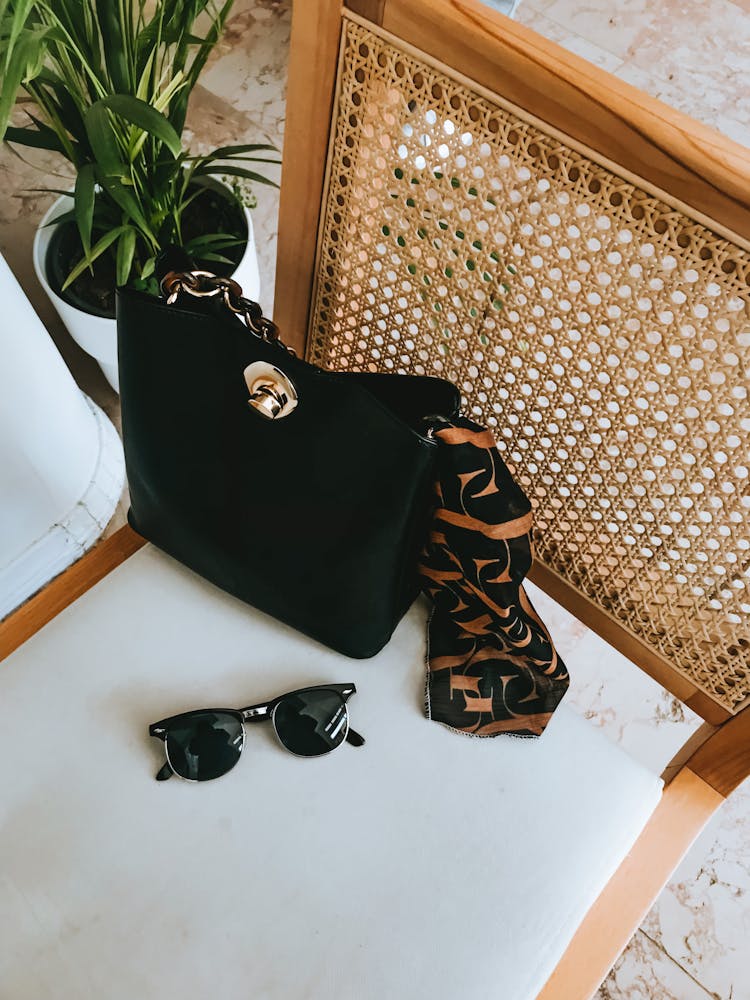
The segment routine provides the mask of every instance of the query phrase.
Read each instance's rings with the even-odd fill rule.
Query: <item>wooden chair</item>
[[[310,359],[324,366],[444,375],[463,387],[465,411],[493,427],[503,452],[536,503],[536,559],[532,579],[706,721],[666,769],[663,799],[629,857],[594,905],[541,996],[587,998],[605,976],[706,819],[750,772],[750,543],[748,539],[750,432],[747,367],[750,344],[750,152],[474,0],[344,0],[320,0],[294,9],[277,267],[276,320]]]
[[[342,10],[337,0],[317,0],[294,8],[277,273],[276,317],[286,338],[322,366],[442,374],[461,385],[467,412],[488,423],[536,506],[536,582],[706,721],[664,772],[665,789],[641,833],[576,930],[540,995],[543,1000],[582,1000],[594,992],[706,820],[750,771],[750,665],[747,584],[748,401],[741,354],[746,347],[750,153],[471,0],[353,0]],[[243,635],[233,608],[160,562],[127,527],[88,555],[0,626],[0,657],[13,652],[10,705],[21,674],[60,655],[88,658],[81,682],[95,672],[91,644],[117,631],[116,608],[122,608],[122,646],[136,649],[131,629],[156,630],[154,622],[127,618],[141,578],[151,581],[137,613],[163,595],[174,624],[183,600],[211,604],[215,628]],[[492,751],[519,762],[524,745],[494,742]],[[132,716],[133,697],[123,680],[104,705],[121,699]],[[460,938],[466,914],[447,912]],[[127,785],[126,793],[142,786],[141,770]],[[375,997],[373,985],[345,995]],[[154,936],[168,932],[155,919]],[[499,981],[498,1000],[510,1000]]]

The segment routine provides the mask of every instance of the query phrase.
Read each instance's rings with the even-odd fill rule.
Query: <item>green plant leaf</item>
[[[45,187],[33,187],[29,188],[24,188],[24,192],[33,193],[56,194],[56,195],[70,197],[71,193],[69,189],[61,189]]]
[[[199,160],[198,167],[201,163],[213,163],[224,162],[230,165],[247,162],[252,163],[266,163],[274,165],[281,166],[281,160],[269,157],[249,156],[239,155],[235,157],[217,157],[212,154],[207,154],[194,159]]]
[[[230,265],[235,263],[234,261],[220,254],[211,252],[201,253],[201,259],[207,261],[212,261]]]
[[[278,149],[275,145],[264,143],[266,144],[248,144],[220,147],[212,151],[207,155],[212,158],[227,158],[254,152],[268,151],[279,153]]]
[[[147,259],[144,264],[141,270],[140,279],[146,279],[154,273],[155,269],[155,257],[152,256]]]
[[[10,58],[23,29],[26,27],[27,21],[34,5],[34,0],[21,0],[15,4],[13,9],[9,27],[7,31],[5,69],[7,70],[10,63]]]
[[[12,142],[28,147],[49,150],[65,154],[64,147],[52,129],[43,132],[35,128],[21,128],[8,126],[4,137],[5,141]]]
[[[162,113],[166,112],[173,97],[181,90],[187,86],[187,82],[181,69],[175,74],[173,78],[167,86],[156,98],[153,103],[153,107]]]
[[[217,250],[240,245],[247,242],[247,237],[232,236],[225,233],[214,233],[212,234],[205,234],[194,238],[187,242],[185,246],[186,250],[199,250],[211,248]]]
[[[147,56],[145,63],[142,70],[138,67],[140,71],[140,79],[138,83],[136,96],[144,101],[148,95],[151,81],[152,65],[157,50],[151,49]]]
[[[59,140],[59,137],[55,130],[38,117],[36,116],[26,109],[26,114],[38,131],[45,134],[50,134]]]
[[[135,41],[135,51],[136,59],[135,68],[138,75],[142,74],[147,64],[156,53],[159,47],[159,35],[160,27],[159,18],[157,14],[138,34]]]
[[[194,86],[215,44],[223,32],[226,19],[235,0],[226,0],[221,7],[214,6],[211,12],[212,22],[204,38],[198,43],[197,39],[184,38],[184,45],[197,45],[198,52],[193,59],[189,72],[190,84],[190,90]]]
[[[114,0],[96,0],[95,7],[104,49],[106,56],[106,65],[112,85],[116,91],[126,93],[131,89],[128,68],[126,41],[123,35],[122,26],[119,16],[120,5]]]
[[[170,122],[178,133],[181,133],[184,127],[187,112],[188,100],[191,91],[194,84],[190,82],[186,87],[176,94],[174,100],[171,102],[169,110],[169,118]]]
[[[41,107],[58,133],[67,133],[84,146],[88,146],[88,140],[81,110],[77,106],[73,98],[60,81],[50,77],[47,71],[43,70],[32,84],[25,87]]]
[[[127,227],[121,226],[107,232],[93,247],[88,258],[82,258],[69,274],[63,286],[63,291],[74,281],[100,256],[117,240]]]
[[[148,278],[136,278],[132,283],[132,285],[136,290],[144,292],[156,298],[160,297],[160,289],[155,277],[151,276]]]
[[[127,168],[123,162],[118,144],[113,130],[108,111],[102,101],[97,101],[87,111],[84,118],[84,124],[91,149],[97,163],[98,172],[104,175],[120,177],[126,173]]]
[[[34,31],[24,31],[19,37],[15,45],[8,49],[9,59],[6,55],[6,66],[0,82],[0,139],[4,136],[19,88],[27,76],[30,68],[39,66],[39,53],[43,50],[43,42],[48,32],[47,28]]]
[[[97,103],[107,108],[134,125],[142,129],[161,141],[176,158],[182,150],[180,137],[164,115],[148,104],[138,98],[125,94],[115,94],[102,99]]]
[[[116,282],[118,286],[125,285],[128,280],[132,266],[136,242],[137,232],[132,228],[127,228],[120,237],[117,245],[116,264]]]
[[[209,164],[199,167],[195,171],[195,175],[237,176],[253,181],[271,186],[278,187],[279,185],[271,179],[252,171],[239,167],[231,165],[226,166]]]
[[[93,164],[86,164],[77,173],[74,196],[75,205],[74,212],[85,255],[88,257],[91,247],[91,236],[93,221],[95,194],[95,169]]]
[[[157,241],[149,223],[145,217],[136,197],[131,189],[127,188],[116,178],[106,175],[97,168],[96,175],[97,181],[110,197],[126,213],[127,219],[138,228],[155,248]]]
[[[42,228],[45,228],[64,224],[70,222],[76,221],[76,217],[74,209],[54,217],[47,222],[46,222]]]

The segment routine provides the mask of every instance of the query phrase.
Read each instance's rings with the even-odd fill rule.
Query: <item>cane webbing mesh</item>
[[[535,504],[536,556],[662,655],[727,709],[736,708],[750,692],[750,542],[747,531],[750,412],[747,387],[749,258],[736,246],[506,109],[356,23],[345,20],[329,177],[323,213],[308,355],[325,367],[442,375],[461,386],[465,413],[493,427],[502,453]]]

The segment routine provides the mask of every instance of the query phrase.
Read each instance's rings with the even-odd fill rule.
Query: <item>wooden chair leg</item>
[[[667,787],[657,808],[633,848],[587,914],[555,970],[537,1000],[588,1000],[595,992],[637,929],[678,864],[708,820],[725,799],[691,770],[684,768]]]

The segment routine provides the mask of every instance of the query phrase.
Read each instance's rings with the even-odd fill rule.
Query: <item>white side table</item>
[[[0,620],[80,556],[99,538],[117,506],[124,484],[124,464],[121,440],[108,418],[77,386],[58,351],[3,258],[0,256],[0,457]]]

